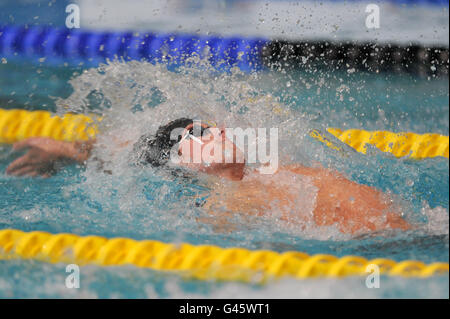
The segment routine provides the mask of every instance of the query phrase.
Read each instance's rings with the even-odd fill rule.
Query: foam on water
[[[427,234],[436,235],[449,235],[449,215],[447,210],[441,207],[430,208],[428,204],[424,202],[424,205],[421,210],[421,213],[426,216],[428,222],[421,227]]]
[[[288,110],[273,97],[252,84],[259,79],[234,70],[230,73],[220,74],[196,68],[182,68],[177,72],[169,72],[165,66],[141,62],[120,63],[114,62],[96,69],[87,70],[82,75],[71,80],[74,92],[69,98],[58,102],[59,106],[72,105],[71,111],[86,111],[93,106],[88,104],[93,93],[100,97],[95,106],[104,112],[104,118],[100,123],[102,133],[98,138],[98,143],[92,158],[101,158],[103,163],[101,171],[110,171],[115,176],[121,176],[119,185],[110,181],[116,179],[97,172],[98,163],[95,159],[91,160],[84,175],[86,179],[80,187],[86,189],[86,193],[102,202],[102,198],[110,196],[111,188],[121,196],[120,206],[135,210],[142,198],[137,194],[142,193],[144,185],[136,182],[143,173],[129,165],[129,155],[133,144],[140,135],[150,132],[154,133],[158,126],[180,117],[217,121],[218,126],[252,128],[264,127],[268,128],[275,127],[279,128],[280,144],[289,146],[291,150],[302,149],[301,145],[309,129],[308,122],[305,115],[298,112],[293,117]],[[156,201],[165,197],[164,191],[170,192],[170,189],[158,188],[158,195],[152,198]],[[282,151],[285,159],[293,158],[296,154]],[[132,141],[122,149],[117,150],[117,145],[126,141]],[[155,170],[149,168],[145,174],[151,177]],[[184,204],[179,202],[177,209],[185,209]],[[165,209],[170,210],[172,204],[166,203]],[[67,112],[66,108],[60,107],[61,112]],[[131,205],[126,204],[129,197]]]
[[[185,66],[169,71],[167,66],[135,61],[124,63],[115,61],[84,72],[70,81],[74,91],[67,99],[59,99],[57,103],[59,112],[102,112],[103,120],[99,123],[101,131],[93,156],[89,162],[81,183],[66,187],[68,192],[80,190],[94,201],[100,203],[103,212],[120,210],[121,218],[135,220],[137,216],[144,219],[139,223],[144,229],[172,227],[177,226],[187,232],[192,227],[199,229],[197,218],[205,215],[200,209],[185,203],[194,196],[205,195],[209,188],[194,189],[191,184],[180,186],[189,190],[184,198],[174,198],[173,177],[152,168],[143,171],[129,164],[132,145],[142,133],[155,132],[158,126],[180,117],[216,121],[220,127],[276,127],[279,131],[279,151],[281,164],[298,163],[309,165],[322,165],[346,172],[349,177],[367,184],[376,184],[380,177],[376,151],[370,151],[374,156],[365,156],[355,153],[347,153],[347,158],[340,158],[325,147],[314,142],[307,136],[311,128],[327,127],[327,122],[318,122],[317,117],[292,106],[292,100],[299,99],[292,90],[282,90],[282,94],[270,87],[270,83],[279,85],[281,81],[278,75],[245,74],[236,69],[226,73],[217,73],[204,61],[200,61],[194,57],[192,61],[196,63],[196,67]],[[405,197],[398,196],[397,185],[389,185],[383,190],[391,194],[403,208],[404,217],[417,224],[420,229],[432,234],[445,234],[445,227],[437,228],[448,215],[447,209],[440,207],[430,209],[425,201],[415,210]],[[351,238],[340,234],[333,225],[327,229],[311,225],[302,229],[281,221],[277,218],[258,218],[245,223],[246,227],[257,225],[263,233],[273,231],[273,226],[277,224],[277,230],[310,239],[343,240]],[[319,72],[317,80],[287,75],[288,88],[296,83],[303,83],[307,88],[310,81],[316,84],[319,96],[321,88],[328,85]],[[337,100],[348,99],[349,88],[341,78],[342,83],[336,89]],[[404,162],[393,159],[395,172],[406,168]],[[414,180],[414,174],[420,174],[418,168],[408,169],[409,178]],[[202,186],[208,185],[207,178],[200,175],[197,182]],[[152,211],[151,220],[145,221],[145,212]],[[211,234],[207,227],[200,226],[201,231]],[[299,187],[308,187],[309,182],[303,181]],[[242,220],[237,215],[235,223],[242,224]],[[149,192],[149,182],[152,196],[142,195]],[[130,142],[121,148],[116,145]]]

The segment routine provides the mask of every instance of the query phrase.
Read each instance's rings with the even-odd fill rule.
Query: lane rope
[[[228,71],[235,66],[246,72],[299,68],[305,70],[316,69],[318,65],[325,65],[337,69],[347,70],[351,68],[377,73],[383,71],[413,73],[436,76],[448,76],[449,65],[448,60],[449,53],[448,45],[442,44],[427,45],[423,44],[402,44],[353,41],[295,40],[272,39],[260,37],[206,35],[139,31],[104,31],[84,29],[68,29],[63,27],[22,25],[0,25],[0,57],[19,61],[23,60],[30,61],[40,65],[49,64],[91,67],[116,59],[120,61],[143,60],[152,63],[167,63],[174,66],[195,64],[205,65],[197,60],[206,61],[217,71]]]
[[[439,156],[449,158],[449,137],[438,134],[419,134],[407,132],[396,133],[385,131],[368,131],[356,129],[342,130],[329,127],[327,131],[336,137],[341,141],[350,146],[361,153],[366,154],[368,145],[376,146],[380,150],[384,152],[390,153],[397,157],[403,157],[407,156],[414,159],[419,159],[430,158]]]
[[[256,37],[252,38],[181,34],[177,33],[161,33],[134,31],[98,31],[77,29],[57,28],[49,26],[32,26],[0,25],[0,55],[13,58],[19,56],[27,57],[28,59],[40,61],[44,56],[46,62],[55,63],[69,63],[77,65],[95,65],[116,59],[127,61],[134,60],[144,60],[152,63],[169,62],[174,65],[179,65],[189,62],[187,59],[195,55],[203,59],[207,59],[212,66],[219,70],[225,70],[235,66],[246,72],[259,71],[262,67],[261,52],[267,43],[267,39]]]
[[[9,110],[0,109],[0,143],[5,143],[9,144],[17,142],[30,137],[48,137],[57,140],[67,141],[86,140],[90,138],[94,138],[98,131],[96,123],[91,117],[79,114],[66,114],[62,117],[54,115],[47,111],[29,111],[17,109]]]
[[[11,229],[0,230],[0,259],[6,260],[15,259],[32,259],[52,263],[62,263],[83,265],[92,264],[104,266],[132,265],[161,271],[174,272],[183,276],[203,280],[232,280],[261,283],[274,278],[291,277],[299,279],[323,277],[340,278],[350,276],[366,276],[372,272],[366,270],[369,265],[378,265],[381,275],[425,278],[436,275],[449,273],[449,263],[436,262],[428,265],[419,261],[409,260],[398,262],[383,257],[370,260],[356,256],[339,257],[322,254],[311,256],[305,253],[292,251],[282,253],[266,250],[250,250],[242,248],[223,248],[211,245],[174,244],[151,240],[138,241],[126,238],[115,238],[109,239],[98,236],[80,236],[72,234],[53,234],[39,231],[27,232]]]

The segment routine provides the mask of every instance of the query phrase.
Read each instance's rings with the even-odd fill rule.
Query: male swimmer
[[[133,157],[137,165],[169,168],[173,166],[184,167],[193,172],[201,172],[217,178],[223,182],[213,190],[202,207],[211,215],[214,222],[223,223],[234,214],[260,216],[272,215],[284,221],[304,227],[308,223],[318,226],[336,226],[340,232],[353,235],[392,229],[408,230],[412,226],[404,220],[388,195],[374,188],[351,181],[338,172],[320,167],[306,167],[299,164],[282,166],[273,174],[261,174],[259,170],[246,166],[243,153],[233,142],[226,137],[225,130],[185,118],[181,118],[159,127],[155,135],[144,135],[133,145]],[[26,153],[11,163],[6,170],[7,174],[18,176],[50,176],[52,167],[55,163],[68,160],[83,164],[87,161],[95,144],[94,140],[86,142],[66,142],[40,137],[27,139],[13,144],[13,151],[29,148]],[[199,156],[206,148],[213,149],[214,143],[223,150],[220,160],[198,160]],[[171,161],[173,154],[178,158]],[[172,135],[177,128],[179,133]]]

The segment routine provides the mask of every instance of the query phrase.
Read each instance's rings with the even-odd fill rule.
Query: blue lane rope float
[[[196,54],[201,58],[207,58],[211,65],[220,69],[232,66],[237,66],[244,71],[260,70],[262,66],[261,52],[268,40],[260,38],[223,37],[176,34],[158,34],[147,32],[109,32],[83,31],[79,29],[70,29],[47,27],[3,26],[0,30],[0,55],[7,56],[21,56],[46,58],[58,62],[85,62],[89,65],[94,65],[107,59],[122,58],[126,61],[133,60],[144,60],[152,62],[159,62],[167,60],[176,65],[185,62],[186,58]]]

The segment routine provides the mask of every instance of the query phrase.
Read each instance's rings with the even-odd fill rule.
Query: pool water
[[[320,68],[294,71],[266,71],[256,74],[245,74],[235,71],[219,74],[205,66],[170,70],[165,66],[136,61],[127,63],[114,62],[90,69],[36,65],[5,61],[0,66],[0,103],[3,108],[45,109],[62,114],[69,111],[103,114],[95,156],[106,160],[103,169],[98,170],[98,162],[90,160],[86,167],[66,166],[50,179],[10,177],[4,173],[6,166],[20,155],[11,152],[10,146],[0,146],[0,229],[7,228],[104,236],[179,242],[282,251],[296,250],[312,254],[322,253],[342,256],[351,254],[369,258],[384,257],[396,260],[414,259],[426,262],[449,262],[448,212],[449,208],[449,162],[444,157],[419,161],[394,157],[371,148],[367,156],[346,149],[345,157],[307,136],[310,129],[330,127],[449,134],[449,78],[425,78],[402,74],[369,74],[352,70],[339,72]],[[142,134],[154,130],[162,123],[185,115],[193,117],[219,120],[230,127],[279,127],[280,162],[288,163],[319,164],[338,170],[354,181],[376,187],[391,194],[402,208],[403,217],[418,227],[414,231],[364,235],[354,238],[341,234],[334,228],[315,228],[304,231],[270,218],[235,219],[236,230],[229,233],[216,232],[211,226],[196,220],[206,214],[195,203],[195,196],[210,191],[202,177],[189,181],[178,179],[151,168],[143,170],[129,165],[129,148],[115,153],[110,148],[112,139],[134,140]],[[132,267],[106,267],[88,266],[81,268],[81,289],[65,289],[65,265],[22,260],[0,261],[0,297],[120,297],[124,298],[161,297],[334,297],[338,298],[379,297],[448,298],[448,275],[423,279],[382,277],[380,289],[367,289],[364,278],[297,280],[285,279],[262,286],[228,282],[206,282],[182,279],[176,275]]]

